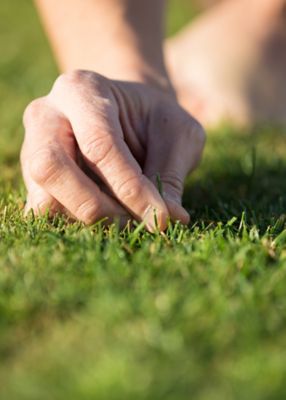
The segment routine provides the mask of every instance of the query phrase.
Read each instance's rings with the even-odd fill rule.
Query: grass
[[[185,204],[192,216],[192,224],[187,228],[178,225],[170,226],[165,236],[145,233],[140,225],[134,230],[126,229],[120,232],[115,225],[105,230],[99,224],[88,228],[77,224],[69,225],[60,216],[51,223],[44,218],[23,220],[21,210],[24,194],[18,163],[18,151],[22,139],[21,114],[25,105],[31,98],[46,92],[57,73],[30,2],[25,0],[14,0],[14,4],[2,1],[0,8],[0,44],[2,51],[0,62],[0,161],[1,165],[0,186],[0,398],[4,400],[87,400],[91,399],[198,400],[235,399],[280,400],[286,398],[286,212],[286,154],[285,130],[269,127],[250,132],[239,132],[227,127],[210,134],[203,164],[196,174],[187,182]],[[183,20],[178,13],[170,29],[176,29]]]

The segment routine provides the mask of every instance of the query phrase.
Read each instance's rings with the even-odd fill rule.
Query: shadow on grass
[[[286,136],[282,129],[272,130],[268,128],[260,133],[254,131],[250,134],[225,133],[219,136],[210,137],[203,163],[197,174],[187,182],[184,198],[184,204],[191,213],[192,219],[207,224],[214,222],[226,222],[235,216],[240,219],[244,211],[247,223],[256,225],[262,231],[275,223],[279,217],[286,212]]]

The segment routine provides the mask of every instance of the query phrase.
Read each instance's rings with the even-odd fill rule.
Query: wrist
[[[128,80],[137,81],[165,88],[171,87],[164,63],[163,50],[163,42],[164,30],[163,17],[165,0],[87,0],[83,1],[77,0],[35,0],[41,14],[61,70],[66,71],[77,69],[93,70],[109,78],[120,80]]]
[[[81,57],[71,53],[69,57],[62,57],[60,60],[60,67],[63,72],[79,69],[90,70],[98,73],[110,79],[117,80],[137,82],[147,84],[168,92],[173,92],[172,85],[163,60],[150,59],[146,59],[142,53],[128,41],[124,41],[123,43],[105,40],[104,43],[94,45],[92,49],[89,46],[89,51],[85,50],[83,45],[83,56]]]
[[[103,75],[112,80],[117,80],[135,82],[146,84],[156,87],[167,92],[174,92],[169,76],[165,68],[157,68],[153,63],[148,63],[138,54],[123,53],[119,54],[114,54],[110,53],[109,57],[104,58],[99,61],[96,57],[79,68],[91,70]]]

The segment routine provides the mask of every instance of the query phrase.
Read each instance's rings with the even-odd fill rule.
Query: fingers
[[[45,215],[48,210],[50,216],[52,216],[58,212],[63,212],[63,208],[61,204],[32,179],[29,172],[29,168],[27,166],[27,162],[29,159],[29,153],[33,151],[34,140],[31,137],[31,140],[25,140],[22,147],[21,152],[21,164],[23,177],[27,191],[27,199],[24,211],[25,216],[32,209],[35,215]],[[44,99],[39,99],[32,102],[27,108],[24,114],[24,125],[30,125],[31,121],[35,124],[40,109],[42,109],[45,105]]]
[[[70,75],[64,75],[56,84],[51,93],[51,99],[70,121],[80,149],[89,166],[106,184],[118,200],[135,218],[146,222],[148,229],[154,230],[157,223],[161,231],[165,229],[168,216],[168,210],[157,189],[142,173],[141,169],[123,139],[123,135],[118,116],[118,111],[114,102],[112,93],[105,80],[93,73],[83,72],[77,72]]]
[[[67,124],[62,115],[60,115],[46,102],[42,100],[33,104],[25,114],[24,120],[26,129],[26,136],[21,157],[23,172],[29,191],[28,206],[34,207],[40,204],[41,208],[53,204],[54,199],[65,208],[76,218],[88,224],[99,220],[106,217],[116,217],[122,215],[126,215],[126,212],[112,199],[100,191],[96,184],[91,181],[80,169],[70,155],[72,154],[72,150],[69,146]]]
[[[25,206],[24,213],[26,216],[30,210],[33,210],[34,214],[39,216],[44,215],[48,212],[49,217],[53,216],[57,213],[63,213],[64,211],[63,206],[59,202],[43,189],[38,185],[34,182],[29,183],[31,184],[26,185],[28,192],[27,197],[27,201]]]
[[[205,135],[201,126],[187,114],[182,116],[182,122],[179,129],[174,127],[172,121],[172,116],[166,117],[163,112],[156,117],[156,128],[150,136],[147,148],[147,155],[144,169],[144,173],[155,183],[159,185],[168,208],[172,221],[179,220],[184,224],[188,224],[190,219],[189,215],[185,209],[181,206],[185,178],[197,165],[201,157],[205,139]],[[164,131],[163,135],[159,134]]]
[[[45,215],[48,210],[50,218],[58,212],[63,212],[63,208],[61,204],[41,187],[33,181],[29,173],[26,162],[25,145],[24,143],[21,152],[21,161],[23,177],[27,191],[27,199],[24,211],[25,217],[31,209],[35,215]]]
[[[58,145],[54,144],[48,148],[38,150],[33,156],[30,161],[30,172],[32,179],[52,196],[56,199],[77,219],[89,224],[106,217],[115,217],[118,213],[118,209],[110,198],[99,190],[99,189],[78,167],[75,162],[64,153],[62,148]]]

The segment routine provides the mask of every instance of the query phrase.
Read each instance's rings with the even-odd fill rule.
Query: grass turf
[[[119,232],[115,225],[105,230],[98,225],[87,228],[79,224],[67,225],[62,217],[50,223],[45,218],[24,220],[20,214],[25,194],[18,167],[18,151],[22,137],[21,112],[30,99],[46,92],[57,73],[30,2],[21,0],[12,3],[2,2],[0,8],[0,45],[2,52],[0,63],[0,160],[1,164],[0,183],[0,398],[4,400],[123,399],[153,400],[280,399],[286,398],[286,234],[285,131],[268,127],[252,132],[238,132],[228,127],[210,134],[203,164],[196,174],[187,182],[185,204],[192,214],[192,224],[188,229],[177,225],[169,228],[165,236],[148,234],[140,228]],[[177,2],[172,2],[173,12],[169,25],[172,32],[187,18],[185,12],[180,14]]]

